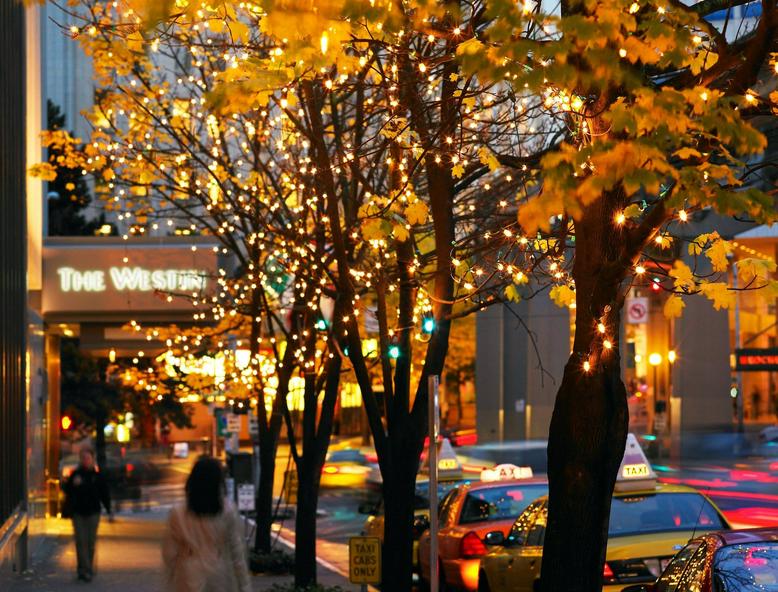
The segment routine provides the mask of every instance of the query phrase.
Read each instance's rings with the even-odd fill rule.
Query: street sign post
[[[430,510],[430,588],[431,592],[438,592],[439,585],[438,566],[438,501],[437,497],[438,483],[438,455],[437,444],[440,425],[439,376],[431,375],[428,380],[429,445],[428,455],[429,463],[429,488]]]
[[[364,590],[367,585],[377,585],[381,583],[381,546],[380,539],[376,537],[351,537],[349,540],[349,581],[354,584],[361,584]]]

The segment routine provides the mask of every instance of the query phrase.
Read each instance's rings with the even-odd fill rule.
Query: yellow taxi
[[[493,469],[484,470],[481,481],[465,483],[453,489],[442,498],[439,509],[438,558],[439,590],[462,589],[474,592],[478,585],[479,561],[489,550],[482,540],[486,534],[497,529],[507,533],[515,519],[534,500],[548,492],[546,480],[534,478],[529,467],[518,467],[511,465],[499,465]],[[426,583],[430,578],[431,553],[429,531],[425,531],[419,541],[419,568],[421,579]]]
[[[321,475],[320,488],[357,488],[364,487],[374,463],[368,452],[359,449],[346,448],[330,451],[326,456]]]
[[[603,590],[610,592],[620,591],[629,585],[655,581],[676,553],[692,538],[702,533],[730,528],[721,511],[703,494],[689,487],[663,484],[657,485],[656,478],[634,436],[630,434],[611,506],[608,543],[603,574]],[[539,579],[544,538],[547,521],[547,496],[533,502],[516,520],[506,537],[501,530],[487,533],[483,543],[492,549],[481,558],[477,592],[533,592]]]

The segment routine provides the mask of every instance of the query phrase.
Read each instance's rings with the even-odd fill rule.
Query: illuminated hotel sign
[[[206,288],[206,272],[202,270],[192,270],[162,269],[150,270],[139,267],[110,267],[107,273],[102,270],[78,270],[71,267],[59,267],[57,271],[62,292],[80,291],[93,292],[104,292],[107,288],[107,276],[113,289],[120,291],[152,291],[156,290],[166,292],[199,292]]]
[[[120,241],[116,238],[48,238],[43,248],[43,267],[42,310],[47,319],[79,320],[87,318],[99,319],[152,318],[191,318],[193,305],[204,300],[216,286],[215,277],[220,266],[214,248],[216,244],[205,239],[183,241],[175,237],[161,239]]]
[[[736,370],[741,371],[778,371],[778,348],[744,348],[735,350]]]

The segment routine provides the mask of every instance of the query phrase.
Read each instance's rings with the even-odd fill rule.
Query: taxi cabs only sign
[[[379,538],[375,537],[351,537],[349,540],[349,579],[351,583],[358,584],[381,584],[381,543]]]

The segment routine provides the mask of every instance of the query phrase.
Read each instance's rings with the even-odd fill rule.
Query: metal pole
[[[740,307],[738,285],[738,279],[737,262],[735,261],[732,266],[733,274],[733,286],[735,293],[735,311],[734,315],[735,319],[735,346],[736,350],[742,348],[742,342],[740,326]],[[736,398],[737,408],[737,432],[741,435],[744,431],[744,405],[742,371],[736,371],[737,399]]]
[[[428,380],[429,447],[428,452],[429,478],[430,522],[430,592],[438,592],[439,587],[438,560],[438,532],[439,528],[438,517],[438,473],[437,444],[439,429],[439,376],[431,375]]]

